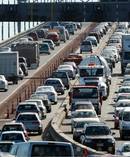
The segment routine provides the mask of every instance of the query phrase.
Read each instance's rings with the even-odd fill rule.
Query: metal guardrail
[[[24,32],[22,32],[8,39],[3,41],[0,43],[0,47],[10,46],[10,44],[23,37],[27,36],[27,34],[36,30],[40,28],[44,25],[44,22],[42,22],[42,23],[35,27],[28,30]]]

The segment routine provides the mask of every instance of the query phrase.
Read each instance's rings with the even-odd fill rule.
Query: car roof
[[[130,102],[130,99],[121,99],[123,100],[118,100],[117,103]]]
[[[92,104],[92,102],[88,100],[89,101],[76,101],[75,104]]]
[[[23,105],[37,105],[37,103],[35,102],[30,102],[24,101],[26,102],[22,102],[18,104],[18,106]]]
[[[87,111],[92,112],[96,112],[92,109],[76,109],[78,110],[73,111],[73,113],[82,112],[89,112]]]
[[[20,134],[24,134],[23,131],[5,131],[0,134],[8,134],[15,133]]]
[[[60,81],[61,83],[61,79],[59,78],[49,78],[47,79],[46,79],[45,83],[47,80],[51,80],[54,81],[52,80]]]
[[[125,112],[130,111],[130,107],[125,107],[123,110],[123,112],[127,111]]]
[[[22,125],[23,127],[23,123],[19,122],[18,122],[12,121],[14,122],[9,122],[4,124],[3,126],[8,125]]]

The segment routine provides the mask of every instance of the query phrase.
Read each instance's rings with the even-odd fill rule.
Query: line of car
[[[39,150],[41,146],[46,144],[47,145],[45,142],[39,143],[41,142],[29,142],[30,138],[29,135],[37,133],[37,134],[41,135],[43,131],[43,125],[42,120],[47,117],[46,116],[48,112],[49,114],[52,110],[52,106],[53,104],[57,104],[58,100],[58,96],[59,94],[64,95],[65,91],[66,90],[70,89],[70,80],[76,78],[77,71],[77,67],[75,63],[73,62],[64,62],[64,64],[59,66],[56,71],[53,72],[51,77],[45,80],[44,84],[36,89],[35,93],[33,93],[30,97],[30,99],[23,101],[25,102],[20,102],[17,106],[15,116],[13,121],[9,123],[4,124],[2,130],[1,128],[0,143],[13,145],[13,149],[18,145],[14,145],[14,143],[21,143],[18,146],[20,145],[20,149],[16,152],[20,151],[21,157],[23,152],[21,151],[22,145],[27,142],[27,145],[34,143],[34,145],[38,144],[40,145]],[[71,144],[67,143],[53,142],[48,142],[49,144],[49,150],[51,146],[52,143],[56,148],[56,145],[64,145],[64,151],[55,151],[51,152],[56,156],[59,155],[64,156],[63,153],[65,153],[69,155],[70,156],[74,156],[74,153]],[[37,153],[41,153],[45,155],[49,155],[47,151],[46,152],[44,151],[43,153],[43,147],[41,151]],[[20,156],[14,151],[12,151],[11,155],[16,156]],[[57,147],[57,150],[63,148],[61,147]],[[65,150],[65,146],[69,146],[67,147],[65,152]],[[10,146],[9,148],[6,152],[10,150]],[[5,141],[9,142],[5,143]],[[39,154],[36,155],[39,156]],[[51,153],[50,156],[52,155]]]
[[[19,58],[17,62],[19,63],[18,68],[18,74],[13,74],[16,75],[17,75],[18,79],[16,82],[14,77],[13,81],[12,79],[13,83],[18,83],[18,80],[21,80],[25,77],[23,76],[28,76],[28,71],[30,68],[30,66],[32,66],[31,68],[34,68],[35,64],[30,62],[36,62],[37,65],[35,66],[39,66],[40,58],[40,56],[38,55],[46,54],[50,55],[48,54],[54,53],[52,52],[55,48],[55,46],[59,46],[62,41],[65,42],[70,39],[71,32],[70,29],[66,28],[66,24],[67,26],[71,25],[74,33],[71,34],[75,34],[75,33],[77,30],[82,28],[82,24],[81,23],[69,22],[64,23],[54,22],[46,22],[41,28],[33,32],[31,32],[26,36],[11,44],[10,47],[4,47],[0,48],[0,51],[1,53],[6,52],[18,51],[19,55]],[[12,75],[8,73],[4,69],[1,74],[0,81],[0,91],[8,91],[9,86],[8,86],[10,79],[9,81],[8,75]],[[32,56],[29,56],[30,54],[32,51]],[[59,44],[57,45],[56,43],[58,42]],[[25,54],[26,52],[26,55],[23,55],[23,53]],[[17,69],[13,71],[16,71],[17,73]],[[36,48],[37,46],[38,48],[38,49]],[[56,33],[56,37],[55,35]],[[32,57],[33,55],[33,59]],[[4,77],[5,75],[5,79]]]

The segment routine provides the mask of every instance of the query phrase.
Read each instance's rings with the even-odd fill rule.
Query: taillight
[[[83,157],[87,157],[88,155],[88,150],[87,149],[83,149]]]

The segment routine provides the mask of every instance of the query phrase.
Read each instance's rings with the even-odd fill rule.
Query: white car
[[[130,155],[130,142],[126,142],[122,143],[123,144],[119,147],[118,147],[115,154],[118,155],[120,155],[124,157],[125,156],[129,157]]]
[[[41,135],[43,130],[42,131],[43,127],[42,122],[39,117],[37,113],[31,112],[23,112],[25,113],[21,113],[17,116],[16,121],[16,122],[20,122],[23,123],[28,133],[36,132],[40,135]]]
[[[87,36],[85,40],[90,41],[91,41],[93,46],[97,46],[98,44],[97,40],[95,36]]]
[[[64,71],[68,73],[69,78],[74,79],[76,78],[76,73],[72,65],[60,65],[57,70],[60,71]]]
[[[100,122],[100,121],[97,115],[95,110],[89,109],[80,109],[76,110],[72,113],[71,118],[71,129],[73,133],[73,129],[75,125],[75,122],[78,120],[76,119],[81,120],[79,119],[83,120],[87,120],[88,122],[92,122],[90,121],[94,122],[92,121]]]
[[[39,86],[36,90],[35,94],[44,94],[48,95],[48,99],[52,102],[54,102],[54,104],[57,104],[57,93],[54,88],[53,86],[48,86],[42,85],[44,86]]]
[[[0,137],[0,141],[12,141],[16,143],[19,142],[27,142],[26,138],[23,132],[24,131],[4,131],[6,132],[2,132]]]
[[[36,102],[42,114],[42,117],[45,117],[46,113],[47,113],[46,108],[44,105],[42,100],[38,99],[29,99],[25,101],[30,102]]]
[[[72,65],[77,75],[78,71],[78,68],[75,62],[67,61],[69,62],[65,62],[62,64],[67,65]]]
[[[49,78],[45,80],[44,85],[49,86],[53,86],[57,93],[61,93],[63,95],[65,92],[65,88],[64,84],[63,84],[61,79],[59,78]]]
[[[105,53],[110,55],[114,57],[116,62],[120,61],[119,60],[119,54],[117,48],[114,46],[106,46],[103,50],[104,55]]]
[[[6,92],[8,89],[8,82],[5,77],[4,75],[0,75],[0,90],[4,90]]]

